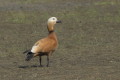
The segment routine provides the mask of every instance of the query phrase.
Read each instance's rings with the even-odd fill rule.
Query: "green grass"
[[[101,6],[106,5],[114,5],[119,4],[119,1],[115,0],[117,1],[106,1],[102,0],[104,1],[100,1],[93,3],[96,5],[101,5],[99,6],[103,5]]]
[[[94,0],[74,0],[76,1],[70,0],[15,0],[1,0],[0,6],[0,68],[1,68],[0,72],[1,74],[0,79],[5,80],[13,79],[17,80],[21,79],[30,80],[36,79],[34,80],[119,80],[120,71],[120,48],[119,50],[120,44],[120,27],[119,29],[120,23],[120,5],[118,0],[100,0],[102,1]],[[26,56],[21,53],[26,49],[30,49],[36,41],[48,35],[47,28],[47,19],[52,16],[56,16],[60,20],[62,20],[62,24],[55,24],[55,30],[58,36],[59,46],[55,53],[51,57],[50,61],[51,67],[47,68],[48,67],[31,67],[38,64],[39,66],[38,57],[34,58],[29,62],[24,62],[24,56]],[[19,66],[26,66],[26,68],[19,68]],[[43,64],[45,64],[46,60],[43,60]],[[42,58],[45,59],[45,57]]]
[[[7,15],[9,15],[9,18],[6,19],[5,22],[9,23],[13,23],[20,24],[18,23],[23,24],[27,23],[28,24],[33,23],[33,21],[35,21],[37,16],[33,13],[30,14],[25,12],[19,11],[17,12],[11,12]]]

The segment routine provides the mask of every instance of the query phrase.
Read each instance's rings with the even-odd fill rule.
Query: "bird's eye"
[[[55,18],[52,19],[55,20]]]

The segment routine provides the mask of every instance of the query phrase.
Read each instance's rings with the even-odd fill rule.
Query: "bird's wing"
[[[50,51],[55,49],[57,44],[54,40],[47,38],[43,38],[45,39],[42,39],[36,42],[32,48],[31,52],[35,53],[44,52],[50,52]]]

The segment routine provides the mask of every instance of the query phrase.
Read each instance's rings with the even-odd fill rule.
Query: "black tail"
[[[26,56],[25,60],[28,61],[32,59],[34,55],[35,54],[30,51],[24,51],[26,52]]]

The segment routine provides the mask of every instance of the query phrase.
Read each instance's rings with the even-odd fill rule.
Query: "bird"
[[[26,52],[26,58],[25,59],[26,61],[30,61],[33,57],[39,56],[39,61],[41,68],[43,65],[41,63],[42,59],[40,58],[45,55],[46,57],[47,55],[47,65],[46,65],[48,68],[49,64],[49,56],[51,56],[53,52],[57,49],[58,45],[58,41],[54,28],[56,23],[62,23],[62,21],[57,19],[56,17],[50,17],[47,22],[47,28],[49,33],[48,34],[46,37],[39,40],[34,44],[32,48],[23,52],[25,54]]]

